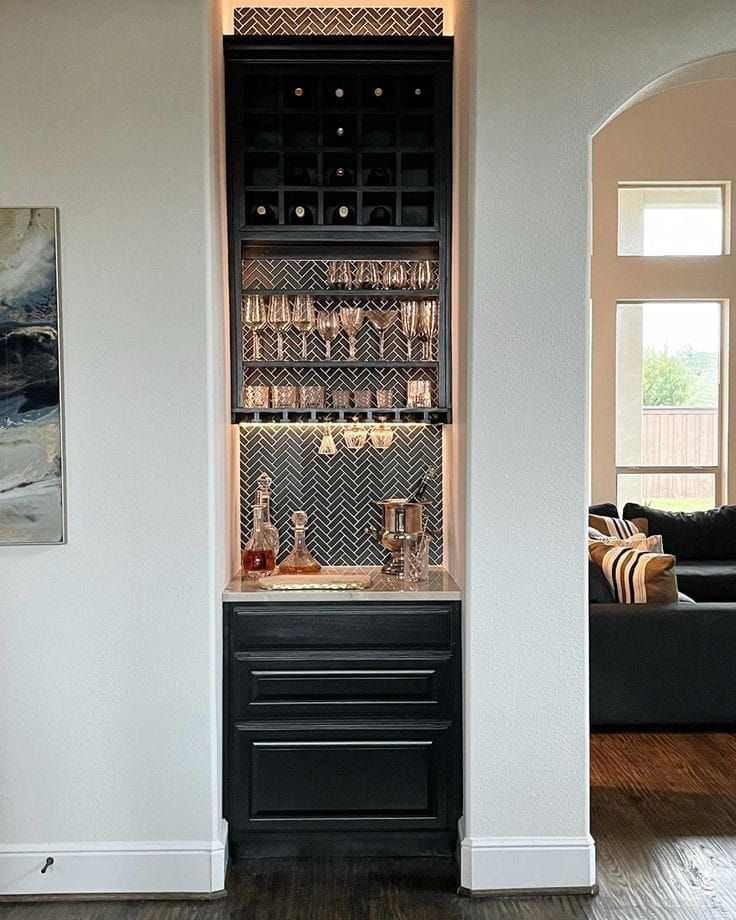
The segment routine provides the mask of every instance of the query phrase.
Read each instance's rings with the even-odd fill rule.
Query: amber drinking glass
[[[322,311],[317,314],[317,330],[325,343],[325,358],[327,361],[331,360],[331,342],[338,336],[341,326],[340,321],[340,317],[337,312],[331,311]]]
[[[390,260],[385,263],[383,270],[382,279],[383,286],[385,290],[398,289],[403,289],[407,287],[408,279],[407,267],[405,263],[397,260]]]
[[[270,299],[269,313],[268,317],[269,325],[277,332],[277,360],[284,361],[284,346],[283,333],[289,326],[291,322],[291,316],[288,295],[273,295]]]
[[[417,290],[427,290],[433,287],[434,274],[433,263],[429,260],[421,260],[413,263],[410,273],[410,281],[412,289]]]
[[[366,317],[371,324],[379,333],[379,360],[384,360],[385,352],[385,332],[395,323],[397,316],[397,310],[389,310],[369,309],[366,313]]]
[[[245,385],[243,388],[243,404],[245,408],[260,409],[265,409],[269,407],[269,396],[270,390],[269,386],[263,385]]]
[[[415,300],[406,300],[401,303],[400,313],[402,330],[406,339],[407,349],[407,360],[412,361],[412,339],[417,336],[419,319],[419,302]]]
[[[439,302],[435,299],[427,299],[420,302],[419,307],[418,329],[419,335],[423,342],[423,360],[428,361],[432,361],[432,351],[435,338],[438,330],[439,316]]]
[[[352,268],[350,262],[342,260],[333,260],[328,262],[327,266],[328,284],[330,288],[337,289],[351,289],[353,286],[353,277]]]
[[[363,289],[377,289],[381,287],[382,281],[380,267],[378,261],[369,260],[361,260],[356,263],[355,280],[355,287]]]
[[[340,309],[340,318],[343,327],[348,337],[349,347],[349,360],[353,361],[357,360],[356,348],[357,334],[363,325],[364,315],[364,308],[361,306],[342,306]]]
[[[313,296],[305,294],[300,294],[295,297],[292,309],[292,325],[301,333],[302,341],[302,360],[306,361],[308,357],[307,344],[307,334],[315,328],[316,323],[315,308],[315,304]]]
[[[260,341],[258,333],[267,325],[268,319],[268,312],[265,299],[261,294],[248,294],[243,298],[242,305],[242,319],[243,325],[251,330],[253,337],[253,360],[260,360],[261,356]]]

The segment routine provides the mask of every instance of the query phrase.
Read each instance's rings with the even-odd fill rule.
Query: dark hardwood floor
[[[253,860],[237,865],[230,875],[228,898],[210,902],[190,902],[50,903],[0,906],[0,920],[447,920],[711,920],[736,920],[736,734],[715,733],[669,734],[596,734],[592,743],[592,822],[598,849],[599,896],[590,899],[557,897],[518,901],[470,900],[455,895],[455,869],[451,860],[332,860],[328,862],[276,860]]]

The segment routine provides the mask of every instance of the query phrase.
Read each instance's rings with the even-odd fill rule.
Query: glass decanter
[[[247,577],[256,578],[268,575],[273,572],[275,565],[275,555],[264,533],[263,526],[263,508],[255,504],[253,508],[253,521],[251,538],[248,542],[243,552],[242,563],[243,575]]]
[[[314,574],[319,572],[322,568],[319,562],[313,557],[306,544],[305,534],[308,517],[304,511],[295,511],[292,516],[294,527],[294,542],[292,551],[280,565],[279,570],[281,574]]]
[[[273,550],[274,558],[278,557],[280,542],[278,530],[271,517],[271,500],[273,479],[264,472],[259,477],[257,481],[256,500],[256,505],[260,506],[263,512],[262,519],[262,529],[266,539]]]

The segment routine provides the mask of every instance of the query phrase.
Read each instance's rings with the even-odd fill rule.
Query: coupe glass
[[[406,300],[401,303],[400,311],[401,319],[401,327],[407,343],[407,360],[412,361],[412,339],[417,336],[420,311],[418,301],[414,300]]]
[[[317,330],[325,342],[325,357],[327,361],[331,360],[331,343],[336,338],[340,331],[341,326],[340,321],[340,317],[337,312],[331,311],[322,311],[317,314],[317,318],[316,322]]]
[[[382,282],[380,269],[378,261],[368,260],[361,260],[356,263],[355,282],[356,288],[368,289],[373,288],[380,288]]]
[[[389,310],[369,309],[366,314],[368,320],[374,328],[378,331],[380,336],[379,343],[379,360],[384,360],[385,348],[385,332],[396,322],[397,310]]]
[[[419,334],[423,342],[423,360],[428,361],[432,361],[432,350],[434,339],[438,331],[439,313],[439,304],[437,300],[433,299],[428,299],[421,302],[419,306],[419,313],[418,328]]]
[[[405,262],[394,260],[390,260],[385,263],[383,270],[382,279],[383,288],[387,290],[394,289],[403,289],[407,287],[407,270]]]
[[[328,284],[330,288],[337,289],[350,289],[353,285],[353,281],[351,265],[348,261],[338,260],[330,260],[327,265],[328,273]]]
[[[434,276],[433,263],[429,260],[421,260],[414,263],[411,268],[410,277],[411,287],[416,290],[432,289]]]
[[[356,350],[357,334],[363,325],[364,315],[364,308],[361,306],[342,306],[340,309],[340,317],[341,321],[349,340],[349,360],[353,361],[357,360]]]
[[[314,298],[310,295],[304,294],[296,295],[293,305],[292,314],[292,325],[301,333],[302,339],[302,358],[305,362],[308,358],[307,343],[307,334],[316,327]]]
[[[253,360],[260,360],[261,356],[260,341],[258,334],[267,324],[268,318],[268,313],[265,300],[263,296],[258,294],[248,294],[243,298],[242,305],[242,319],[243,325],[252,331],[253,339]]]
[[[287,295],[282,294],[271,296],[268,320],[270,325],[277,333],[277,360],[284,361],[284,348],[283,333],[289,326],[291,322],[291,318],[289,302]]]

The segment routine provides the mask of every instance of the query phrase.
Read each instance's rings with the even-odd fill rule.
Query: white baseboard
[[[585,892],[595,888],[595,844],[591,836],[580,837],[536,837],[480,838],[466,837],[461,840],[461,886],[467,893],[540,892],[547,892],[557,889]]]
[[[89,894],[201,894],[224,890],[227,859],[227,823],[222,820],[219,838],[213,841],[160,841],[140,843],[106,842],[90,844],[62,843],[36,845],[0,846],[0,896],[16,895]],[[55,861],[44,873],[40,873],[48,856]]]

